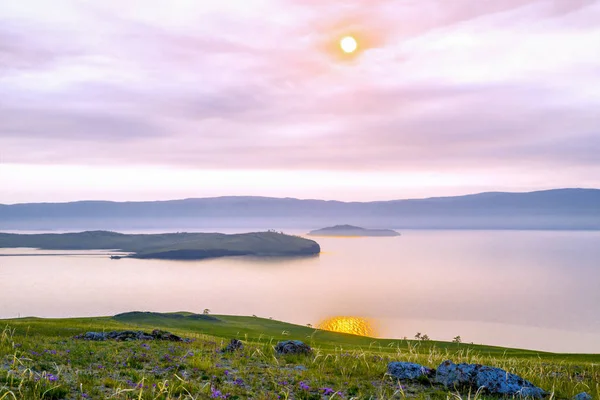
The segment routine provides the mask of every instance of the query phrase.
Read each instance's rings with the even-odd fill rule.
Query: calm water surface
[[[379,337],[413,337],[416,332],[427,333],[432,339],[450,340],[458,334],[467,342],[566,352],[600,352],[600,232],[444,231],[407,231],[397,238],[317,238],[323,252],[319,257],[294,259],[226,258],[200,261],[112,260],[102,253],[86,251],[75,255],[47,255],[66,251],[0,249],[0,265],[0,318],[23,316],[61,317],[110,315],[133,310],[156,311],[201,311],[207,307],[214,313],[263,316],[295,323],[316,325],[326,318],[343,315],[369,318]],[[14,256],[25,253],[46,254],[37,256]]]

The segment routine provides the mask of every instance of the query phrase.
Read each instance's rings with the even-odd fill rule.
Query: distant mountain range
[[[368,202],[350,202],[260,197],[224,197],[161,201],[136,202],[84,201],[65,203],[33,203],[9,205],[0,205],[0,230],[53,230],[98,229],[128,230],[145,229],[172,230],[228,228],[253,229],[312,229],[330,225],[351,224],[371,228],[412,229],[535,229],[600,230],[600,189],[556,189],[552,190],[523,193],[491,192],[464,196]]]

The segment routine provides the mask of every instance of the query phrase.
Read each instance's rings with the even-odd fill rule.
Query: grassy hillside
[[[12,234],[0,233],[0,248],[30,247],[34,248],[60,250],[83,250],[106,249],[118,250],[134,253],[133,257],[148,258],[195,259],[232,255],[256,255],[279,256],[311,255],[320,253],[320,247],[316,242],[299,237],[273,232],[261,232],[238,234],[204,233],[133,234],[126,234],[104,231],[88,231],[77,233],[51,234]]]
[[[114,317],[63,319],[47,319],[29,318],[0,321],[3,331],[0,335],[0,398],[37,399],[45,398],[187,399],[219,398],[240,399],[334,399],[446,398],[451,395],[446,389],[427,382],[399,384],[384,374],[388,361],[410,361],[433,367],[448,359],[458,362],[472,362],[500,367],[520,375],[554,394],[555,398],[568,398],[584,390],[600,399],[600,355],[566,355],[523,350],[440,342],[424,342],[378,339],[328,332],[261,318],[217,315],[208,317],[187,313],[160,314],[152,313],[126,313]],[[193,340],[189,343],[157,342],[92,342],[73,339],[75,335],[90,331],[104,331],[130,329],[150,331],[156,328],[165,329]],[[281,339],[300,339],[311,345],[315,350],[312,356],[277,356],[272,346]],[[240,338],[246,346],[242,352],[224,354],[219,351],[230,338]]]

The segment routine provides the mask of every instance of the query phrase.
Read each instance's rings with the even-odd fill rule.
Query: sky
[[[563,187],[600,187],[600,0],[230,0],[20,0],[0,2],[0,203],[80,200],[84,199],[145,200],[232,195],[254,195],[367,201],[495,191],[526,191]],[[339,49],[339,40],[348,34],[356,38],[359,50],[348,56]]]

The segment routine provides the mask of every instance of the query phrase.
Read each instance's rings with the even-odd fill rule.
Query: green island
[[[0,320],[0,399],[206,399],[210,398],[229,399],[457,399],[499,398],[480,392],[446,388],[424,377],[410,381],[399,381],[386,373],[389,362],[400,361],[417,363],[433,369],[446,360],[498,367],[520,376],[548,392],[547,399],[568,399],[583,391],[600,400],[600,355],[563,354],[426,340],[402,340],[380,339],[330,332],[258,317],[211,315],[205,309],[205,314],[132,312],[109,317],[58,319],[27,318]],[[84,340],[82,335],[105,335],[111,331],[143,331],[168,340]],[[302,341],[313,349],[309,354],[282,354],[277,352],[276,343],[293,339]],[[240,339],[231,351],[223,351],[231,339]],[[170,340],[177,334],[181,341]]]
[[[315,230],[309,232],[308,235],[312,236],[355,237],[391,237],[400,236],[400,233],[389,229],[369,229],[351,225],[335,225],[337,226],[328,227]]]
[[[49,250],[115,250],[132,254],[126,257],[148,259],[195,260],[218,257],[231,256],[305,256],[316,255],[320,253],[320,246],[315,241],[296,236],[271,231],[236,234],[206,233],[127,234],[105,231],[87,231],[76,233],[48,234],[16,234],[0,233],[0,248],[35,248]]]

